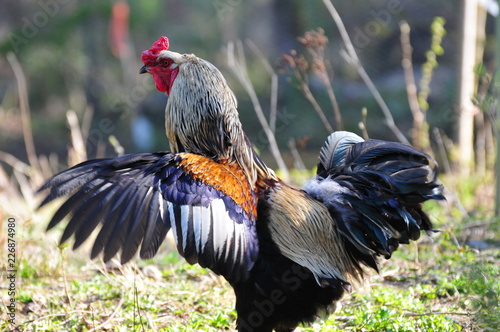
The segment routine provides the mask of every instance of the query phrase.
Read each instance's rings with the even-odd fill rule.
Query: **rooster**
[[[171,229],[179,253],[191,264],[197,263],[224,277],[232,286],[236,295],[237,331],[292,331],[302,322],[312,322],[320,311],[326,310],[352,288],[350,283],[363,277],[363,265],[377,270],[377,256],[389,258],[399,245],[419,238],[421,231],[432,231],[432,224],[422,209],[422,203],[430,199],[443,199],[441,186],[436,182],[434,162],[428,155],[407,145],[377,140],[364,140],[353,133],[337,132],[329,136],[321,149],[317,173],[301,190],[284,183],[257,155],[244,132],[238,117],[236,98],[219,70],[212,64],[191,54],[182,54],[170,51],[167,37],[162,37],[148,50],[143,52],[141,73],[151,73],[158,89],[169,96],[165,112],[166,135],[170,144],[171,152],[140,153],[83,162],[49,179],[39,190],[48,192],[40,207],[63,195],[66,199],[47,226],[49,230],[69,215],[69,221],[61,237],[61,243],[74,236],[74,249],[78,248],[101,223],[91,251],[92,259],[103,252],[105,262],[119,253],[124,264],[139,252],[141,258],[152,258]]]

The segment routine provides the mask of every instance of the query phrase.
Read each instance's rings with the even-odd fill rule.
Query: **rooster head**
[[[174,81],[177,76],[179,70],[179,66],[182,61],[182,55],[176,52],[168,51],[169,45],[168,37],[162,36],[154,43],[150,49],[142,52],[142,61],[144,65],[140,70],[141,74],[146,73],[150,73],[153,77],[156,83],[156,87],[160,92],[164,92],[168,95],[169,94]]]

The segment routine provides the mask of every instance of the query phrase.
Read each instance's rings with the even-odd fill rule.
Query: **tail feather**
[[[346,152],[349,147],[364,140],[361,137],[353,133],[344,131],[339,131],[330,135],[326,140],[324,145],[320,151],[320,163],[318,167],[327,170],[331,168],[341,164],[345,164],[345,160],[347,156]]]
[[[359,136],[345,132],[337,132],[330,136],[321,150],[317,176],[305,184],[305,190],[328,206],[331,215],[338,222],[339,232],[344,238],[353,260],[376,269],[376,256],[381,255],[389,258],[394,250],[400,245],[419,238],[422,230],[428,231],[432,230],[432,224],[426,214],[422,211],[421,204],[430,199],[444,199],[441,186],[436,181],[436,164],[430,156],[410,146],[398,143],[375,140],[363,141]]]

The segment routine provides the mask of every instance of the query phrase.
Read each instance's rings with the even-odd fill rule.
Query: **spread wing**
[[[74,248],[79,247],[101,223],[101,226],[91,252],[92,259],[103,251],[105,262],[121,251],[121,263],[129,261],[139,249],[141,258],[150,258],[156,254],[168,231],[172,229],[179,253],[191,264],[196,263],[226,277],[230,281],[237,281],[245,278],[252,267],[258,251],[255,223],[255,198],[241,169],[236,165],[217,163],[207,158],[192,154],[150,153],[140,153],[113,158],[87,161],[56,175],[45,183],[39,191],[49,191],[40,207],[61,196],[66,196],[65,201],[56,212],[48,226],[50,230],[68,215],[69,221],[62,235],[61,243],[74,236]]]

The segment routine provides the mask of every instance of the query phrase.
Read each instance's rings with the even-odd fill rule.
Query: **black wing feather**
[[[91,254],[92,259],[102,252],[108,244],[114,226],[118,221],[121,216],[123,211],[127,206],[126,202],[130,199],[130,192],[118,186],[117,187],[118,189],[114,195],[110,199],[109,203],[109,207],[106,214],[103,218],[102,226],[97,236],[92,249]]]
[[[57,198],[66,196],[66,200],[57,211],[48,225],[49,230],[69,215],[69,221],[61,237],[61,242],[67,241],[71,236],[75,237],[74,248],[78,247],[102,224],[91,251],[92,259],[102,252],[106,262],[120,252],[122,263],[128,262],[139,250],[141,258],[149,258],[155,255],[170,228],[175,225],[175,235],[179,252],[190,263],[197,263],[225,276],[229,281],[237,281],[248,276],[258,251],[254,217],[249,215],[230,197],[222,191],[206,184],[202,178],[194,179],[181,163],[182,158],[190,158],[189,154],[178,155],[169,153],[140,153],[109,159],[100,159],[81,163],[49,179],[38,191],[49,191],[39,206],[43,206]],[[196,162],[212,163],[211,167],[224,167],[206,158],[200,162],[200,156],[193,157],[190,167],[196,167]],[[205,214],[195,219],[193,211]],[[222,181],[219,185],[222,189],[226,182]],[[239,181],[227,181],[232,184]]]
[[[121,259],[122,262],[126,262],[133,258],[137,250],[140,246],[145,233],[145,229],[151,221],[150,214],[150,206],[152,206],[151,201],[153,196],[146,192],[143,197],[138,210],[131,224],[128,229],[126,238],[124,242],[128,244],[122,248]],[[151,186],[147,191],[153,190]],[[144,217],[145,217],[145,221],[143,222]]]
[[[105,210],[106,203],[109,199],[110,195],[108,194],[112,191],[113,187],[109,187],[105,189],[98,191],[92,199],[86,204],[81,206],[78,211],[74,213],[73,219],[78,216],[79,221],[79,225],[75,232],[75,240],[73,248],[76,249],[89,237],[92,232],[97,226],[104,215],[106,211]],[[83,222],[88,219],[87,223]]]

